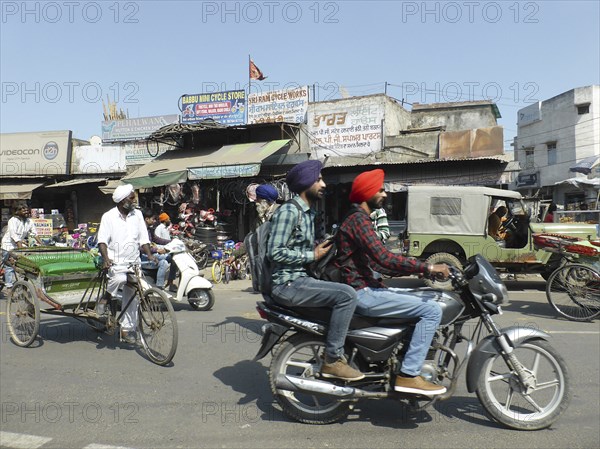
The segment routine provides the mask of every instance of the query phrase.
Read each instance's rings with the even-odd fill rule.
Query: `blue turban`
[[[290,191],[300,194],[312,186],[319,178],[322,167],[322,163],[317,160],[307,160],[296,165],[287,173],[286,181]]]
[[[264,184],[257,187],[256,192],[256,197],[259,198],[264,199],[270,202],[275,202],[278,197],[278,193],[277,189],[273,186],[269,184]]]

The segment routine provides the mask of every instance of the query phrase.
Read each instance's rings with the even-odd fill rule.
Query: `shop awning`
[[[66,181],[56,183],[45,186],[47,188],[68,187],[76,185],[92,183],[99,183],[107,181],[108,178],[89,178],[85,179],[81,178],[82,179],[73,179]]]
[[[600,187],[600,178],[592,178],[592,179],[580,177],[575,177],[573,178],[566,179],[562,181],[556,182],[555,185],[565,184],[569,184],[575,187],[580,188],[583,186],[596,187],[596,188]]]
[[[103,186],[98,186],[98,188],[102,193],[112,195],[117,187],[120,185],[125,184],[120,180],[110,180]]]
[[[576,172],[584,174],[590,174],[593,168],[597,166],[600,162],[600,156],[593,156],[584,158],[577,162],[574,166],[569,169],[572,172]]]
[[[31,199],[32,191],[42,186],[44,182],[20,182],[16,183],[0,183],[0,200],[20,200]]]
[[[234,177],[249,177],[258,175],[263,160],[289,144],[290,139],[264,142],[227,145],[207,154],[198,155],[198,151],[183,150],[167,152],[121,180],[126,183],[130,183],[136,188],[142,188],[155,187],[183,182],[187,180],[208,179],[216,179]]]

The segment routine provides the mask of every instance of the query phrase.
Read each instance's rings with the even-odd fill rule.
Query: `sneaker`
[[[336,378],[348,381],[355,381],[363,379],[365,376],[364,374],[348,365],[346,361],[342,359],[339,359],[332,363],[328,363],[324,362],[321,368],[321,373],[322,377],[327,378]]]
[[[420,376],[412,377],[408,377],[396,376],[395,386],[394,387],[395,391],[407,393],[418,394],[429,396],[439,395],[444,393],[447,391],[446,387],[429,382]]]
[[[121,330],[120,333],[120,340],[125,343],[130,344],[134,344],[136,343],[136,339],[133,331],[129,331]]]

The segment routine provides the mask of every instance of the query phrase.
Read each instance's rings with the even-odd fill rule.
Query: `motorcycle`
[[[467,391],[475,393],[489,416],[507,427],[520,430],[535,430],[548,427],[566,410],[571,398],[570,378],[565,361],[548,342],[549,335],[541,330],[516,326],[500,329],[491,316],[502,313],[501,304],[508,300],[508,291],[494,268],[480,255],[472,256],[463,272],[451,266],[451,279],[455,292],[428,288],[406,289],[405,294],[419,300],[436,300],[442,308],[443,316],[420,374],[428,381],[446,385],[446,393],[432,397],[396,392],[394,388],[394,373],[398,371],[414,330],[415,320],[395,318],[377,318],[355,315],[346,338],[345,350],[348,363],[365,374],[365,379],[353,382],[321,378],[320,374],[330,312],[322,308],[288,308],[275,304],[268,295],[263,295],[266,301],[257,303],[257,309],[261,317],[270,322],[264,325],[261,346],[255,358],[259,360],[274,350],[269,372],[271,390],[286,415],[300,422],[314,424],[329,424],[345,418],[359,399],[392,399],[404,402],[414,409],[419,410],[450,398],[455,393],[460,375],[466,370]],[[467,322],[472,319],[479,319],[469,336]],[[466,345],[462,359],[457,353],[460,342]]]
[[[215,300],[214,293],[212,289],[212,283],[206,279],[201,275],[195,260],[188,252],[185,244],[180,240],[175,238],[170,242],[164,246],[172,257],[171,263],[175,263],[180,273],[178,287],[176,293],[165,291],[170,300],[177,302],[181,302],[186,298],[193,309],[201,311],[208,311],[213,307]],[[155,282],[157,269],[149,269],[143,268],[144,274],[149,277]],[[146,281],[147,287],[153,286]]]

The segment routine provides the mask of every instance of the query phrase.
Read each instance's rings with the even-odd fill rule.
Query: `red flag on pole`
[[[266,78],[260,70],[250,58],[250,62],[249,71],[250,79],[261,80],[267,79]]]

